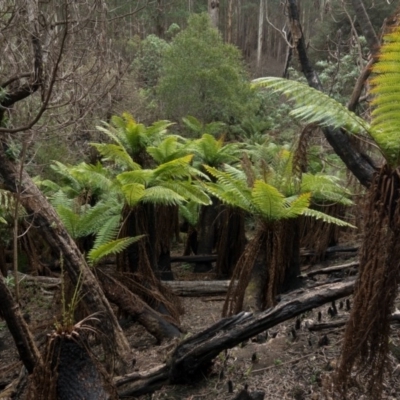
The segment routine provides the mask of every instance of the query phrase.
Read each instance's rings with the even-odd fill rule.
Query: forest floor
[[[237,393],[245,387],[251,392],[255,390],[265,391],[265,400],[293,399],[298,400],[329,399],[322,394],[339,356],[344,327],[312,332],[307,328],[310,324],[317,323],[320,312],[322,322],[330,322],[347,317],[346,299],[337,302],[338,315],[331,317],[328,312],[329,304],[302,315],[300,329],[295,330],[296,320],[290,320],[278,325],[261,335],[224,352],[217,357],[209,374],[191,385],[169,385],[152,394],[142,395],[139,399],[192,400],[233,399]],[[43,348],[47,335],[51,331],[60,308],[60,303],[53,291],[46,290],[40,287],[24,285],[22,281],[22,309],[38,344]],[[139,325],[122,321],[122,326],[133,350],[135,359],[134,371],[145,371],[162,364],[174,347],[167,343],[157,346],[154,338]],[[181,298],[185,309],[181,322],[188,335],[204,330],[220,319],[223,302],[223,297],[211,297]],[[5,400],[1,393],[4,387],[19,375],[21,367],[13,340],[4,322],[0,320],[0,399]],[[391,344],[393,352],[390,357],[394,372],[385,382],[385,390],[383,399],[400,400],[400,325],[392,325]],[[174,270],[176,279],[204,280],[215,278],[212,273],[197,275],[191,274],[186,265],[177,265]],[[344,253],[331,258],[317,267],[335,265],[355,260]],[[353,398],[362,399],[356,393]],[[229,387],[233,388],[233,392],[229,392]],[[400,298],[397,303],[400,309]],[[322,276],[321,281],[328,277]]]

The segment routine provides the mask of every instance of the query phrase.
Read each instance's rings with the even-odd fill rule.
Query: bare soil
[[[349,313],[337,301],[338,315],[332,318],[328,312],[329,304],[302,315],[300,329],[296,329],[296,320],[290,320],[239,346],[221,353],[216,359],[212,369],[209,374],[191,385],[166,386],[154,393],[141,396],[140,399],[196,400],[233,399],[237,393],[246,386],[250,390],[264,390],[266,400],[291,399],[299,400],[314,399],[330,399],[323,395],[323,390],[329,383],[329,377],[334,369],[339,355],[344,328],[338,328],[316,332],[309,331],[307,326],[318,321],[319,312],[321,316],[321,322],[329,322],[343,318]],[[52,291],[47,291],[40,287],[26,285],[22,281],[21,286],[23,311],[38,344],[43,347],[48,334],[53,329],[55,320],[60,312],[59,296]],[[157,346],[154,338],[138,325],[123,319],[121,323],[135,355],[134,371],[144,371],[163,363],[174,348],[175,343],[167,343]],[[185,310],[182,320],[182,325],[189,335],[199,332],[219,320],[223,303],[222,298],[182,298]],[[6,385],[19,376],[22,365],[17,354],[13,340],[4,322],[0,320],[0,399],[7,400],[3,391]],[[394,373],[386,379],[383,399],[400,399],[400,334],[399,325],[392,325],[391,345],[393,351],[390,357]],[[215,279],[212,273],[197,276],[191,273],[185,265],[179,265],[174,270],[177,279]],[[325,262],[325,266],[351,261],[345,254]],[[356,387],[352,399],[363,399]],[[229,386],[233,387],[233,393],[229,393]]]

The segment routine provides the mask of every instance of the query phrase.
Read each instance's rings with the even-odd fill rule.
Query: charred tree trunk
[[[105,352],[108,356],[116,352],[115,370],[121,372],[126,368],[126,357],[130,352],[130,347],[117,321],[112,309],[93,274],[87,265],[85,260],[72,239],[66,230],[54,209],[40,191],[26,172],[22,170],[22,181],[18,182],[20,174],[20,166],[7,156],[7,144],[0,141],[0,173],[4,180],[4,184],[8,190],[15,191],[18,186],[20,187],[20,203],[26,210],[30,220],[38,228],[50,247],[58,249],[63,260],[64,266],[71,280],[72,284],[76,286],[80,280],[82,284],[82,299],[89,314],[96,314],[101,321],[97,328],[110,337],[106,345]]]
[[[181,332],[179,328],[170,321],[167,320],[165,316],[160,314],[155,311],[125,286],[110,276],[99,270],[98,276],[104,290],[108,298],[136,321],[145,327],[147,331],[155,337],[160,344],[163,340],[181,336]]]
[[[372,180],[373,176],[377,169],[373,162],[368,156],[357,149],[351,141],[349,136],[343,130],[336,130],[328,127],[322,129],[327,140],[335,151],[350,170],[360,182],[363,186],[369,186]],[[288,0],[288,10],[292,41],[295,47],[301,65],[302,71],[306,78],[310,86],[322,91],[322,85],[317,75],[308,58],[306,50],[306,45],[301,26],[296,0]]]
[[[218,219],[218,226],[217,259],[216,270],[218,278],[229,278],[232,276],[233,270],[244,250],[246,242],[244,220],[244,215],[242,211],[229,207],[225,207]]]
[[[50,337],[45,351],[46,365],[41,366],[35,370],[29,389],[28,399],[37,400],[69,400],[71,399],[114,400],[118,399],[118,395],[114,386],[110,380],[106,378],[107,375],[100,365],[89,352],[89,344],[84,340],[85,334],[84,329],[71,332],[55,333]]]
[[[202,206],[200,212],[199,223],[198,221],[197,237],[198,241],[197,246],[197,255],[207,255],[212,254],[215,245],[216,229],[216,225],[219,209],[219,201],[214,198],[212,204],[208,206]],[[211,263],[197,263],[195,267],[194,272],[206,272],[212,269]]]
[[[42,362],[40,353],[34,342],[34,340],[30,332],[29,328],[22,315],[18,305],[15,302],[10,292],[1,276],[0,277],[0,317],[4,318],[9,330],[12,335],[21,359],[29,374],[31,374],[36,366],[39,366]]]
[[[276,298],[278,294],[296,287],[300,285],[300,250],[298,222],[295,218],[271,223],[263,223],[258,229],[256,234],[247,245],[242,257],[238,260],[231,282],[238,281],[237,287],[229,287],[226,301],[223,310],[223,315],[228,315],[239,312],[244,309],[263,310],[276,304]]]

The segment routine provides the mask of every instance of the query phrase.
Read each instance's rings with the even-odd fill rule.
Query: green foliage
[[[206,164],[210,166],[216,167],[225,163],[230,163],[239,161],[240,149],[238,143],[233,143],[225,144],[223,136],[218,141],[215,137],[205,132],[200,139],[194,140],[188,148],[195,154],[198,161],[202,164]]]
[[[190,165],[193,155],[188,155],[183,157],[166,162],[151,170],[147,169],[123,172],[117,176],[117,180],[121,185],[121,189],[125,197],[125,201],[132,207],[141,202],[151,202],[157,204],[165,204],[167,205],[180,204],[188,200],[196,201],[201,204],[209,204],[210,200],[200,187],[190,180],[197,175],[204,176],[197,170]]]
[[[350,111],[339,103],[325,94],[301,83],[279,78],[263,78],[252,81],[255,86],[267,87],[276,92],[284,94],[296,104],[290,114],[307,123],[317,123],[323,126],[329,126],[335,128],[342,128],[353,134],[359,134],[368,133],[376,142],[389,165],[396,168],[400,163],[400,137],[398,133],[400,128],[400,119],[398,111],[398,104],[400,100],[400,73],[398,72],[400,64],[400,30],[398,29],[385,37],[378,62],[374,64],[373,69],[375,76],[372,81],[374,98],[372,102],[373,108],[371,125]]]
[[[167,117],[176,120],[180,120],[187,115],[191,115],[206,123],[217,121],[231,123],[236,120],[240,120],[253,106],[253,94],[247,81],[243,63],[238,49],[231,45],[224,43],[218,31],[212,27],[207,14],[191,15],[186,29],[176,35],[164,55],[162,76],[159,82],[158,93]]]
[[[117,239],[97,246],[95,245],[88,255],[88,260],[91,265],[95,264],[103,258],[109,255],[116,254],[120,253],[132,244],[140,240],[145,235],[139,235],[139,236],[123,238]]]
[[[217,121],[208,123],[209,124],[204,124],[196,118],[192,116],[183,117],[182,120],[186,128],[187,128],[198,136],[202,135],[204,133],[208,133],[215,136],[222,133],[226,127],[225,123]]]
[[[147,153],[155,160],[157,164],[165,163],[184,156],[188,154],[188,146],[189,142],[184,143],[185,139],[182,138],[176,135],[169,135],[157,146],[148,146],[146,149]]]
[[[134,159],[144,152],[146,147],[161,141],[161,139],[167,132],[168,127],[173,124],[168,121],[163,120],[154,122],[152,125],[147,127],[143,124],[137,123],[133,117],[128,113],[123,113],[121,117],[115,115],[111,119],[111,124],[104,123],[104,126],[98,126],[97,129],[104,133],[114,142],[113,144],[97,143],[92,143],[93,146],[97,148],[101,155],[107,159],[112,161],[124,169],[138,169],[140,167]]]
[[[372,121],[373,137],[381,149],[386,159],[389,164],[396,167],[400,165],[400,137],[399,133],[400,125],[399,105],[400,97],[400,29],[396,29],[394,32],[384,37],[384,44],[381,48],[381,53],[378,61],[373,67],[373,71],[375,75],[372,81],[373,87],[371,91],[374,95],[373,102]]]
[[[152,34],[146,37],[141,43],[139,49],[138,54],[132,65],[132,66],[136,73],[139,84],[145,88],[151,88],[155,87],[160,76],[162,64],[162,59],[165,52],[169,45],[166,41]]]
[[[369,133],[370,127],[368,123],[332,98],[325,94],[305,84],[298,82],[281,78],[270,77],[253,80],[253,85],[257,87],[267,87],[278,93],[286,95],[290,100],[294,101],[295,106],[289,114],[296,118],[307,123],[317,123],[323,126],[330,126],[334,128],[342,128],[352,133],[360,134],[365,132]]]

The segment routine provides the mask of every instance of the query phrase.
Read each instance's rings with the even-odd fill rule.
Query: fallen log
[[[180,296],[194,297],[203,296],[217,296],[226,294],[230,283],[229,280],[215,280],[211,281],[163,281],[164,284],[172,289],[174,293]],[[18,273],[19,282],[23,282],[27,285],[38,285],[47,289],[48,290],[57,288],[60,284],[60,278],[28,275],[22,273]]]
[[[134,374],[131,379],[124,377],[115,379],[118,389],[119,396],[135,396],[153,391],[165,384],[176,384],[192,382],[197,379],[201,378],[221,351],[231,348],[284,321],[330,302],[351,295],[354,289],[354,280],[343,282],[321,286],[316,289],[308,290],[296,297],[281,302],[275,307],[255,315],[251,313],[243,312],[233,316],[222,319],[207,329],[181,342],[172,353],[167,363],[158,367],[150,373]]]
[[[304,275],[307,277],[312,277],[316,275],[327,274],[336,273],[334,272],[339,272],[359,266],[359,261],[354,261],[356,262],[352,262],[345,264],[334,266],[323,268],[318,269],[311,271]]]
[[[226,294],[230,283],[229,279],[222,281],[167,281],[163,282],[164,284],[172,289],[174,293],[180,296],[194,297],[203,296],[210,296]]]

